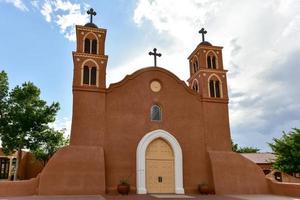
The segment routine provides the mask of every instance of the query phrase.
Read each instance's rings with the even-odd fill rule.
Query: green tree
[[[7,99],[9,87],[8,83],[8,79],[7,74],[3,71],[1,71],[0,74],[0,123],[2,123],[4,123],[4,121],[2,120],[7,109]],[[2,126],[0,124],[0,130]],[[1,130],[0,131],[1,134]]]
[[[256,153],[260,151],[260,149],[253,147],[239,147],[237,143],[236,145],[233,141],[231,141],[232,147],[232,151],[238,153]]]
[[[295,128],[288,132],[289,133],[283,132],[283,136],[280,139],[274,138],[273,139],[274,142],[269,144],[276,156],[275,163],[274,161],[273,167],[278,170],[281,171],[291,174],[300,172],[300,129]]]
[[[5,108],[1,115],[0,122],[0,135],[4,152],[7,154],[17,151],[17,161],[15,173],[15,178],[16,180],[18,171],[19,165],[22,154],[22,149],[27,149],[32,150],[37,149],[42,140],[45,130],[49,129],[48,124],[55,121],[55,116],[59,108],[59,103],[52,103],[49,107],[45,101],[40,99],[40,90],[33,83],[29,82],[22,84],[22,86],[16,86],[8,95],[6,88],[7,76],[3,75],[1,77],[0,83],[4,83],[0,93],[4,95]]]
[[[39,145],[32,151],[36,158],[37,159],[43,162],[44,167],[49,160],[54,154],[60,148],[69,144],[69,139],[64,138],[64,134],[65,130],[58,131],[51,128],[48,129],[43,132],[43,136],[40,140]]]

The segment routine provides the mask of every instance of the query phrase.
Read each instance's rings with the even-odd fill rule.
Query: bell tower
[[[188,58],[189,62],[190,70],[190,78],[188,79],[189,87],[199,94],[202,98],[214,100],[228,100],[227,83],[226,76],[227,70],[224,70],[223,66],[222,53],[222,47],[217,46],[213,46],[212,44],[205,40],[205,35],[207,32],[203,27],[199,32],[202,36],[202,41],[191,54]]]
[[[76,50],[73,54],[74,71],[73,72],[73,114],[72,118],[71,143],[73,145],[101,145],[103,141],[104,129],[105,104],[106,78],[106,69],[108,58],[105,54],[105,47],[106,29],[100,28],[95,24],[93,22],[93,17],[97,14],[92,8],[86,12],[90,17],[90,22],[83,26],[79,25],[76,26]]]
[[[88,90],[92,91],[104,89],[106,88],[106,67],[108,58],[105,54],[105,44],[106,30],[98,27],[93,22],[93,17],[97,14],[92,8],[87,12],[90,16],[90,22],[82,26],[76,25],[76,35],[77,45],[76,52],[73,52],[74,73],[73,84],[73,90]]]

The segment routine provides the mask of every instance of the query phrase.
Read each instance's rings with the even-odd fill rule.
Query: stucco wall
[[[104,153],[102,148],[93,146],[92,147],[86,146],[67,146],[58,151],[51,159],[46,166],[40,175],[39,195],[66,195],[70,194],[74,195],[78,194],[83,195],[90,195],[101,194],[105,193],[105,180],[104,157]]]
[[[230,149],[230,137],[226,103],[210,102],[203,103],[199,95],[195,93],[173,74],[163,68],[155,67],[142,69],[127,77],[121,82],[111,85],[107,91],[106,104],[106,132],[104,138],[104,146],[106,157],[105,161],[107,178],[106,183],[108,191],[115,190],[120,179],[124,178],[128,178],[133,190],[136,185],[136,153],[137,145],[144,135],[154,130],[161,129],[166,131],[174,136],[177,140],[182,148],[184,165],[183,168],[184,188],[187,193],[192,193],[197,192],[198,183],[207,182],[212,189],[213,182],[208,155],[206,151],[208,140],[210,146],[222,151]],[[154,122],[150,120],[150,109],[153,104],[158,104],[162,109],[162,120],[159,122]],[[150,84],[152,80],[158,80],[162,86],[161,92],[153,92],[150,88]],[[220,127],[213,131],[213,127],[218,127],[220,123]],[[212,105],[205,110],[204,106]]]
[[[38,193],[37,190],[38,189],[39,177],[28,180],[20,181],[1,181],[0,184],[0,196],[18,196],[35,195]]]
[[[212,168],[216,194],[264,194],[269,193],[268,185],[263,172],[260,167],[251,161],[236,153],[232,152],[210,151],[209,154],[211,162]]]
[[[267,179],[267,182],[269,186],[270,190],[273,194],[280,195],[284,195],[296,197],[300,197],[300,183],[289,183],[279,182],[269,179]]]

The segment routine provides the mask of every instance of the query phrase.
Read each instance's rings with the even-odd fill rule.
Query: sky
[[[4,70],[8,73],[10,88],[30,80],[42,90],[42,98],[49,102],[59,101],[61,108],[53,125],[56,129],[67,128],[67,134],[70,130],[72,114],[72,80],[73,72],[72,53],[75,49],[75,24],[84,25],[89,19],[85,11],[92,7],[96,10],[97,14],[93,21],[99,26],[108,30],[106,40],[106,53],[109,57],[107,69],[107,87],[111,83],[117,82],[138,69],[153,65],[153,59],[147,53],[155,47],[164,55],[158,61],[158,65],[173,72],[181,79],[186,81],[189,77],[188,56],[202,40],[197,31],[203,27],[207,30],[206,40],[217,46],[223,46],[223,58],[224,66],[228,71],[229,107],[231,134],[234,142],[242,146],[253,146],[265,151],[270,151],[268,144],[274,138],[282,137],[282,130],[287,132],[296,127],[300,128],[300,22],[300,0],[151,0],[107,0],[103,1],[95,0],[0,0],[0,70]]]

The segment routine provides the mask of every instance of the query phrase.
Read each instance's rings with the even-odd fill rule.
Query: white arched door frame
[[[178,194],[184,194],[183,181],[183,170],[182,155],[182,151],[180,146],[178,142],[174,136],[163,130],[160,129],[152,131],[144,136],[140,141],[137,148],[136,155],[136,182],[137,194],[145,194],[147,193],[146,184],[146,177],[145,173],[146,161],[145,156],[148,145],[154,140],[158,138],[161,138],[167,141],[171,146],[174,153],[175,169],[175,193]]]

